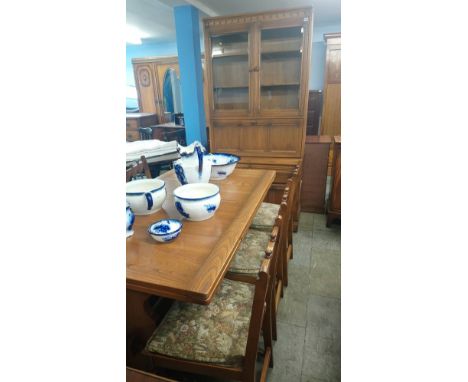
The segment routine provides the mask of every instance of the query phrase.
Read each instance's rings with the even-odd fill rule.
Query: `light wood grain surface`
[[[153,240],[147,231],[148,226],[154,222],[172,215],[169,209],[169,214],[163,209],[149,216],[137,216],[133,227],[135,234],[127,240],[127,288],[133,290],[193,303],[209,304],[229,265],[256,212],[263,200],[275,177],[275,170],[236,169],[227,179],[219,181],[211,181],[220,187],[221,203],[213,218],[201,222],[183,221],[182,231],[178,238],[168,243],[159,243]],[[169,207],[172,202],[171,192],[179,185],[173,170],[159,177],[165,181],[168,195],[165,207]]]

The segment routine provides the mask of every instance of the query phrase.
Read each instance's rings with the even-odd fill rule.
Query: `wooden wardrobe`
[[[324,37],[326,44],[326,55],[325,76],[322,119],[321,135],[328,135],[330,136],[341,135],[341,33],[332,33],[330,34],[325,34]]]
[[[211,151],[216,152],[229,152],[241,156],[240,168],[263,168],[276,170],[276,177],[267,197],[267,201],[279,203],[287,180],[303,157],[307,115],[309,70],[310,66],[310,48],[313,14],[312,7],[286,10],[209,18],[204,19],[205,57],[205,75],[207,94],[207,120],[210,127]]]
[[[180,70],[177,56],[172,57],[158,57],[136,58],[132,60],[139,104],[140,112],[155,113],[158,115],[159,123],[165,123],[164,109],[163,96],[163,88],[165,72],[169,69],[174,69],[180,79]],[[207,116],[207,90],[204,82],[205,113]],[[204,65],[204,56],[202,53],[202,68]]]
[[[135,79],[135,84],[138,96],[139,110],[142,113],[156,113],[158,117],[158,123],[162,123],[166,122],[164,113],[165,111],[163,99],[163,91],[164,79],[167,69],[174,69],[178,77],[180,75],[178,61],[177,57],[148,57],[146,58],[136,58],[132,59]]]

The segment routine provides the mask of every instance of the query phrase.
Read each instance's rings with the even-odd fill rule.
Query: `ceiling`
[[[200,18],[211,16],[217,16],[242,13],[258,12],[270,10],[310,6],[314,6],[314,24],[317,26],[341,22],[341,0],[126,0],[127,28],[132,28],[136,29],[140,32],[143,41],[162,42],[175,42],[176,38],[173,11],[173,7],[181,5],[192,5],[198,8],[200,12]]]

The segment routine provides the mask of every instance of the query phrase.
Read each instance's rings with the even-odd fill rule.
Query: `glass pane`
[[[266,29],[261,31],[261,65],[260,76],[261,96],[260,105],[262,109],[296,109],[299,105],[299,95],[301,75],[303,32],[302,26],[277,29]]]
[[[212,59],[214,106],[216,110],[244,110],[248,109],[249,103],[249,71],[248,48],[248,32],[241,32],[232,34],[216,36],[211,37],[212,49],[211,55]]]

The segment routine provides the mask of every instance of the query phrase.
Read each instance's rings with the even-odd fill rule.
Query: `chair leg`
[[[287,249],[284,253],[283,258],[283,283],[286,288],[288,285],[288,251]]]
[[[276,288],[273,289],[273,294],[271,298],[271,322],[272,336],[273,340],[277,341],[277,323],[276,316],[277,312],[276,301]]]
[[[264,355],[266,356],[267,350],[268,348],[272,349],[273,345],[272,332],[272,308],[271,299],[270,297],[270,302],[267,303],[267,308],[264,316],[263,325],[263,334],[265,353]],[[269,367],[272,368],[273,366],[273,356],[272,352],[270,356]]]

